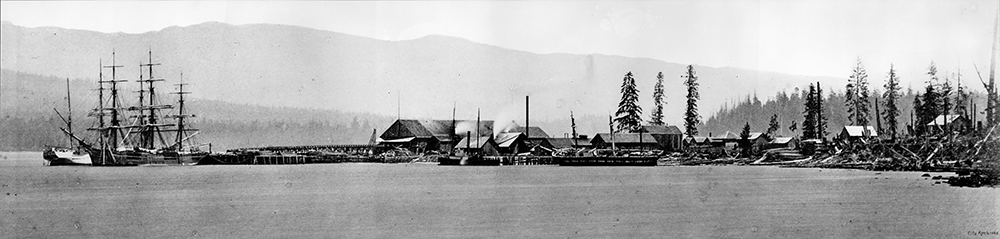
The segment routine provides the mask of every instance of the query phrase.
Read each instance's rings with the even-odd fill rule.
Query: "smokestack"
[[[525,98],[526,100],[525,105],[526,103],[525,122],[525,128],[524,132],[526,136],[530,138],[530,131],[529,114],[530,110],[529,112],[529,96],[526,95]]]
[[[480,111],[481,110],[477,109],[477,122],[476,126],[477,132],[477,147],[481,145],[479,141],[480,136],[481,138],[481,133],[479,129],[480,127]],[[470,139],[471,141],[471,138]]]

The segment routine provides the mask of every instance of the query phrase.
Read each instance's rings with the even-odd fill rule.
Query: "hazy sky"
[[[960,68],[971,85],[974,62],[983,70],[988,68],[994,23],[1000,0],[887,1],[635,1],[477,2],[236,2],[214,1],[186,2],[0,2],[0,19],[27,27],[49,26],[110,32],[141,33],[175,25],[185,26],[208,21],[216,21],[234,24],[269,23],[296,25],[388,40],[407,40],[431,34],[456,36],[487,44],[539,53],[594,53],[658,59],[670,62],[718,67],[726,66],[807,75],[847,77],[859,56],[863,61],[875,86],[881,86],[890,63],[894,63],[904,79],[904,83],[916,82],[916,89],[926,77],[921,75],[933,59],[942,72],[957,72]]]

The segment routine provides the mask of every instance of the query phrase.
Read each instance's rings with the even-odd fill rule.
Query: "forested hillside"
[[[780,128],[776,135],[787,136],[801,136],[804,116],[806,90],[789,92],[781,92],[763,101],[756,96],[749,96],[733,104],[728,104],[706,120],[702,128],[702,135],[707,136],[709,132],[713,134],[719,134],[729,131],[739,134],[745,124],[749,123],[751,127],[751,132],[766,132],[772,115],[778,114]],[[823,115],[827,120],[827,137],[831,139],[848,121],[844,90],[825,88],[824,93]],[[914,98],[922,92],[917,89],[902,89],[901,97],[897,103],[900,110],[898,132],[906,133],[906,127],[911,121]],[[874,125],[876,121],[874,117],[874,104],[875,98],[879,98],[879,104],[885,103],[884,99],[874,96],[882,96],[882,91],[874,91],[871,98],[872,114],[869,121]],[[970,97],[980,108],[984,107],[986,99],[983,94],[974,92]],[[788,127],[794,122],[798,126],[796,131],[792,131]],[[984,117],[980,111],[979,120]],[[880,104],[880,111],[885,110]],[[881,120],[884,128],[885,121]]]

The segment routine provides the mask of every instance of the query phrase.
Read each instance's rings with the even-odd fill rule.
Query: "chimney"
[[[529,96],[526,95],[525,98],[526,100],[525,105],[526,103],[525,122],[525,128],[524,133],[529,139],[530,137],[530,132],[529,113]]]

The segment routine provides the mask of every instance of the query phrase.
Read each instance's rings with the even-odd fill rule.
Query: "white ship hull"
[[[53,147],[46,149],[43,153],[43,158],[48,161],[50,166],[65,165],[92,165],[92,161],[90,155],[84,150],[77,150],[66,148]]]

